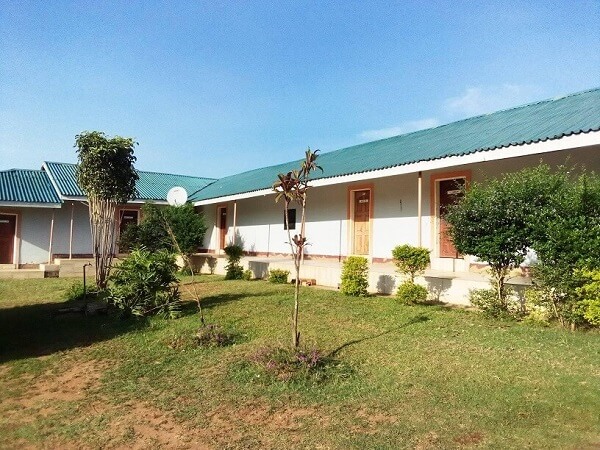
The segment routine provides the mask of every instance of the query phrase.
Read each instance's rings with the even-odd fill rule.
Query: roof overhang
[[[164,200],[144,199],[137,199],[126,202],[126,204],[133,204],[135,205],[149,203],[160,205],[168,205],[168,202]],[[61,196],[61,199],[66,202],[71,201],[82,202],[86,202],[88,201],[87,197],[81,196]]]
[[[0,207],[7,207],[16,208],[14,207],[23,208],[45,208],[54,209],[61,208],[62,205],[59,203],[46,203],[30,202],[32,203],[26,202],[0,202]]]
[[[311,181],[311,186],[316,187],[361,181],[420,172],[449,168],[464,165],[533,155],[600,145],[600,131],[591,131],[591,132],[575,134],[555,139],[549,139],[533,143],[517,144],[491,150],[479,151],[464,155],[443,157],[435,160],[421,161],[404,165],[364,172],[318,179]],[[270,187],[265,189],[213,198],[194,202],[195,207],[274,194]]]

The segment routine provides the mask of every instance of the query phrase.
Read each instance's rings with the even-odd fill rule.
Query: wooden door
[[[14,247],[16,231],[16,215],[0,215],[0,264],[14,264]]]
[[[462,189],[465,184],[465,178],[456,178],[458,179],[440,180],[439,185],[439,239],[440,257],[458,258],[459,254],[454,245],[448,233],[449,225],[444,219],[444,216],[448,209],[448,207],[456,203],[462,196]]]
[[[137,225],[139,217],[139,211],[135,210],[121,210],[120,213],[119,232],[121,236],[127,228],[131,225]],[[126,246],[121,247],[123,248],[119,248],[119,252],[125,253],[131,250]]]
[[[354,254],[359,255],[369,255],[370,235],[370,205],[371,201],[370,194],[370,190],[362,190],[354,192]]]
[[[219,239],[219,249],[224,249],[226,246],[227,224],[227,207],[219,207],[218,210],[218,217]]]

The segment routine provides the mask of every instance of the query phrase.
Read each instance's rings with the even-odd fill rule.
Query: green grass
[[[193,345],[192,337],[199,324],[193,302],[186,306],[184,317],[176,320],[119,321],[115,316],[51,316],[72,280],[0,281],[0,447],[41,446],[127,446],[142,442],[146,447],[201,446],[212,448],[448,448],[596,448],[600,443],[600,333],[571,331],[483,319],[478,313],[438,306],[402,306],[393,297],[345,298],[336,292],[307,288],[302,291],[300,319],[301,340],[336,357],[340,369],[325,382],[279,382],[268,379],[246,362],[246,356],[264,345],[288,345],[293,288],[257,281],[224,281],[218,276],[205,276],[198,288],[205,304],[207,320],[237,331],[236,345],[201,349]]]

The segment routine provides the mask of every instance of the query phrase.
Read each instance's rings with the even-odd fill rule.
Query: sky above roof
[[[462,2],[213,2],[116,2],[19,2],[0,0],[0,170],[16,167],[39,168],[44,160],[75,162],[74,136],[84,130],[99,130],[137,139],[138,169],[216,177],[301,158],[306,147],[328,151],[534,101],[600,86],[600,1]]]

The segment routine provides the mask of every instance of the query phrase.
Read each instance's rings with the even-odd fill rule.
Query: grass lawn
[[[199,324],[191,302],[184,317],[176,320],[122,321],[111,315],[87,317],[77,315],[51,316],[72,280],[62,279],[0,281],[0,447],[5,448],[290,448],[589,448],[600,448],[600,333],[574,332],[485,319],[473,312],[436,306],[401,306],[392,298],[348,299],[333,291],[303,288],[300,315],[301,339],[335,355],[339,363],[325,383],[271,381],[245,360],[246,356],[266,344],[288,344],[293,288],[264,282],[224,281],[219,277],[203,277],[199,289],[205,301],[208,321],[229,327],[239,333],[238,343],[227,347],[198,348],[191,338]]]

